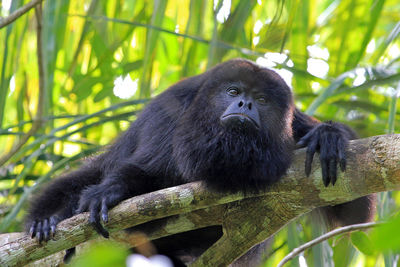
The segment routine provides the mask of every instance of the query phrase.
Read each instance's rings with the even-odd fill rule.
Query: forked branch
[[[193,263],[193,266],[214,266],[227,265],[243,254],[254,245],[266,239],[296,217],[317,207],[343,203],[373,193],[400,189],[400,135],[385,135],[352,141],[349,147],[347,157],[348,164],[346,173],[341,173],[335,186],[323,187],[319,163],[315,161],[309,178],[304,175],[305,149],[296,151],[294,162],[285,177],[265,191],[258,194],[228,194],[211,192],[200,182],[192,183],[165,189],[128,199],[110,211],[110,219],[106,227],[114,236],[118,236],[120,230],[137,225],[150,222],[165,217],[163,225],[147,229],[146,233],[151,240],[172,234],[200,228],[210,225],[222,225],[225,234],[211,247]],[[46,243],[39,244],[26,235],[0,247],[0,266],[21,266],[74,246],[96,237],[97,235],[88,223],[88,213],[83,213],[59,223],[54,239]],[[162,227],[168,227],[168,231],[163,231]],[[130,245],[137,245],[134,240]]]

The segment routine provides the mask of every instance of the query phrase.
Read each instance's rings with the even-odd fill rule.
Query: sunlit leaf
[[[356,231],[356,232],[351,233],[351,239],[352,243],[358,250],[367,255],[373,255],[374,253],[374,247],[370,239],[365,232],[360,231]]]
[[[391,250],[400,251],[400,231],[399,227],[400,223],[400,216],[398,215],[393,218],[387,223],[375,228],[371,232],[371,240],[377,250],[386,251]]]

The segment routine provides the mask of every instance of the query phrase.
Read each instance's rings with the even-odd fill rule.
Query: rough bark
[[[296,151],[294,161],[286,176],[277,183],[258,194],[228,194],[211,192],[200,182],[192,183],[165,189],[126,200],[110,211],[110,221],[105,225],[115,238],[133,245],[139,245],[138,241],[119,230],[163,218],[164,226],[147,229],[146,234],[151,239],[212,225],[222,225],[224,232],[223,236],[191,265],[194,266],[225,266],[232,262],[256,244],[266,239],[296,217],[318,207],[343,203],[368,194],[385,191],[398,190],[400,186],[400,135],[385,135],[352,141],[349,147],[347,157],[348,163],[346,172],[339,174],[338,181],[335,186],[323,187],[319,162],[315,159],[310,177],[304,176],[304,149]],[[39,244],[26,235],[0,246],[0,266],[21,266],[65,249],[69,248],[96,237],[97,235],[87,222],[88,214],[84,213],[59,223],[54,239],[46,243]]]

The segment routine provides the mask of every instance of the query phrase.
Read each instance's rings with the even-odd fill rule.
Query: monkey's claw
[[[77,213],[80,213],[85,211],[89,211],[89,222],[99,234],[106,238],[110,237],[109,236],[109,232],[102,226],[101,221],[107,223],[109,219],[108,214],[109,208],[113,207],[127,196],[126,189],[123,184],[119,184],[107,183],[107,180],[104,184],[100,184],[91,186],[86,189],[82,192]]]
[[[29,229],[29,234],[32,238],[36,238],[39,242],[40,243],[43,241],[47,241],[54,237],[56,227],[59,221],[60,221],[56,215],[40,220],[34,220],[31,224],[30,228]]]
[[[320,160],[322,173],[323,185],[328,186],[331,182],[333,186],[337,179],[337,166],[338,162],[342,171],[345,171],[346,167],[346,155],[345,153],[349,138],[344,130],[339,126],[341,125],[331,122],[321,123],[315,127],[303,137],[300,140],[297,145],[300,147],[307,147],[305,166],[305,172],[308,177],[311,172],[311,166],[315,152],[318,151],[320,155]]]

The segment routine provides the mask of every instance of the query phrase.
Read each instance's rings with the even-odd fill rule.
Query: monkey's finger
[[[36,234],[36,231],[37,221],[33,221],[29,230],[29,235],[32,237],[30,238],[34,238]]]
[[[332,185],[335,185],[337,178],[337,162],[335,158],[334,158],[329,161],[329,174]]]
[[[43,239],[42,230],[42,223],[40,220],[37,225],[36,232],[36,238],[39,242],[39,244],[41,243]]]
[[[344,172],[345,172],[346,168],[346,163],[347,165],[346,160],[347,159],[340,159],[339,162],[341,171]]]
[[[82,213],[83,212],[88,211],[89,205],[90,205],[90,201],[86,199],[82,199],[82,197],[79,202],[79,206],[76,211],[76,214]]]
[[[104,228],[100,223],[101,222],[93,222],[95,223],[91,223],[91,224],[95,229],[97,233],[103,236],[103,237],[108,239],[109,237],[109,232],[105,229]]]
[[[324,186],[327,187],[329,185],[330,181],[330,179],[328,171],[328,163],[327,165],[326,160],[321,160],[322,179],[323,179]]]
[[[96,199],[92,201],[90,205],[89,212],[90,212],[89,221],[91,223],[99,222],[100,219],[99,214],[100,208],[100,204]]]
[[[48,219],[45,219],[43,222],[43,237],[44,241],[48,241],[49,239],[49,234],[50,230],[49,223]]]
[[[336,159],[336,143],[337,137],[333,134],[329,132],[328,132],[321,135],[320,152],[320,160],[324,185],[328,186],[330,182],[331,182],[334,174],[331,169],[331,161],[332,159]]]
[[[50,234],[51,238],[54,237],[56,229],[56,227],[59,221],[58,217],[54,216],[51,216],[50,219]]]
[[[95,229],[99,234],[106,238],[110,237],[109,236],[109,233],[103,227],[100,222],[100,218],[99,214],[100,210],[100,202],[96,200],[90,204],[90,211],[89,222]]]
[[[298,141],[296,145],[296,148],[301,148],[307,146],[307,145],[310,141],[311,137],[313,136],[315,131],[311,131],[309,132]]]
[[[305,170],[306,175],[307,177],[309,176],[311,172],[311,168],[314,155],[315,154],[318,143],[318,138],[313,138],[309,144],[308,145],[306,153]]]
[[[301,139],[300,141],[296,143],[295,148],[295,149],[299,149],[305,147],[306,146],[306,142]]]
[[[105,197],[102,199],[101,210],[101,214],[103,222],[108,222],[108,214],[107,199]]]

